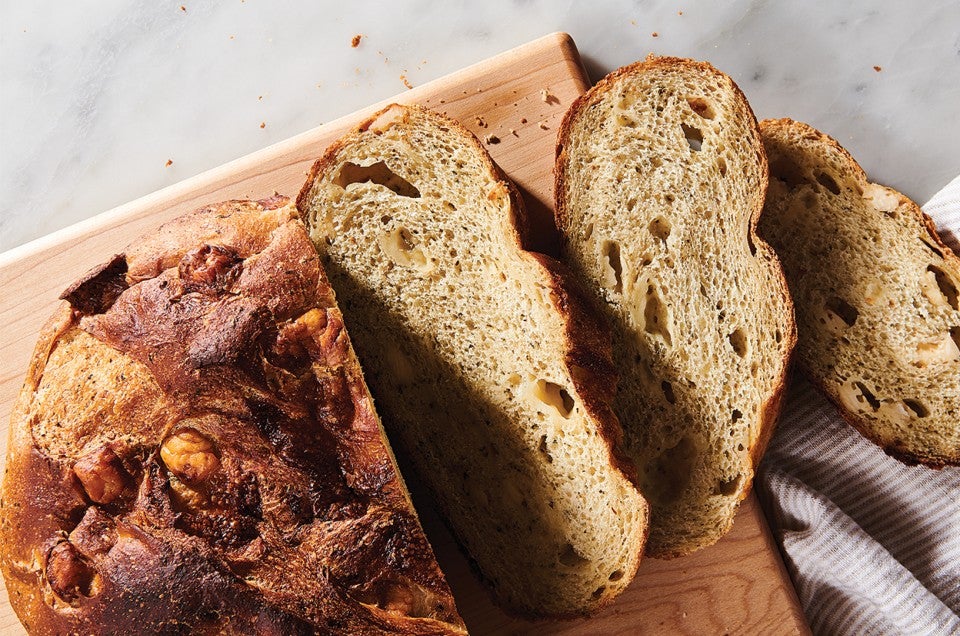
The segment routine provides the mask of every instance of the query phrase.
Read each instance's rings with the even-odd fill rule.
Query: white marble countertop
[[[226,2],[52,2],[48,0],[0,4],[0,251],[6,250],[405,90],[404,81],[420,84],[550,32],[567,31],[574,37],[593,79],[653,52],[705,59],[734,77],[751,101],[758,118],[788,116],[808,122],[841,140],[874,179],[898,188],[921,203],[960,172],[960,3],[950,0],[922,2],[726,2],[489,0],[485,2],[360,2],[235,0]],[[364,35],[355,49],[350,42],[356,34]]]

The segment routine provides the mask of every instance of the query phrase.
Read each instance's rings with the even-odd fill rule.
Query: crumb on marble
[[[496,135],[490,134],[484,138],[485,143],[492,145],[499,144],[501,140]]]
[[[187,10],[185,6],[184,5],[180,5],[179,9],[183,12],[185,13]]]
[[[408,79],[405,73],[405,72],[400,74],[400,79],[407,89],[413,89],[414,87]]]
[[[357,48],[360,44],[361,41],[363,37],[363,34],[357,34],[352,37],[351,42],[351,47],[353,48]]]
[[[165,167],[169,167],[173,165],[173,161],[172,159],[168,159],[165,164]]]
[[[681,10],[682,11],[678,11],[677,15],[680,16],[684,15],[683,14],[683,11]]]
[[[234,40],[235,38],[235,36],[234,35],[230,35],[229,38],[230,40]]]
[[[883,67],[876,65],[874,67],[873,65],[873,70],[877,72],[881,72]]]
[[[264,129],[266,125],[265,122],[261,122],[259,127],[262,129]]]
[[[658,31],[657,33],[656,31],[651,33],[652,37],[656,38],[659,37]]]

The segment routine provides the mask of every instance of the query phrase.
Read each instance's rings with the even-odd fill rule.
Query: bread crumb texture
[[[605,310],[614,327],[614,360],[621,375],[615,409],[624,428],[627,450],[639,467],[641,490],[653,506],[648,554],[664,557],[682,555],[714,542],[730,528],[740,500],[745,497],[775,416],[794,334],[792,311],[779,264],[771,249],[753,236],[751,226],[763,203],[766,168],[755,120],[743,95],[728,77],[705,64],[671,58],[650,58],[606,77],[571,108],[561,129],[557,169],[558,224],[564,233],[564,256]]]
[[[578,358],[568,339],[568,317],[558,309],[559,295],[564,293],[537,257],[521,249],[515,218],[523,214],[519,198],[473,135],[454,122],[424,109],[394,105],[378,115],[364,130],[338,141],[318,164],[298,202],[341,302],[371,387],[394,444],[406,454],[437,499],[450,524],[501,602],[527,615],[570,615],[590,612],[607,603],[628,585],[638,565],[646,524],[646,504],[623,473],[612,465],[609,436],[614,423],[603,398],[581,391],[610,350],[591,350],[592,369],[567,365]],[[587,336],[596,342],[600,337],[594,329]]]
[[[960,259],[937,237],[933,224],[914,202],[893,189],[869,182],[863,170],[834,139],[802,123],[789,120],[769,120],[762,123],[763,137],[770,163],[770,188],[759,230],[780,254],[796,304],[799,333],[798,361],[833,400],[856,428],[891,454],[907,462],[933,465],[960,464]]]

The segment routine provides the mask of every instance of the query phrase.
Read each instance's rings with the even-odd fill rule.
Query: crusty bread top
[[[771,181],[760,230],[781,256],[797,306],[799,328],[798,363],[838,406],[846,419],[864,435],[902,461],[937,466],[960,463],[960,259],[940,239],[930,218],[913,202],[895,190],[870,182],[861,167],[834,139],[801,122],[785,119],[763,121],[762,132],[771,166]]]
[[[555,197],[564,257],[595,295],[614,326],[615,361],[622,378],[615,407],[625,431],[627,449],[640,471],[641,488],[653,507],[648,553],[660,557],[678,556],[713,543],[730,528],[738,503],[749,491],[754,469],[773,431],[795,335],[792,306],[776,254],[756,236],[755,227],[762,208],[767,169],[756,120],[742,92],[731,79],[708,64],[692,60],[652,57],[611,73],[571,106],[560,129],[557,150]]]
[[[447,633],[463,633],[463,625],[398,476],[333,295],[295,208],[282,196],[258,202],[234,201],[213,205],[172,221],[92,272],[64,292],[66,301],[42,333],[12,418],[0,521],[2,567],[13,607],[29,630],[44,633]]]
[[[500,602],[517,613],[558,616],[593,612],[612,600],[630,581],[638,565],[646,529],[647,507],[631,481],[632,471],[617,449],[621,432],[609,404],[615,388],[608,332],[570,286],[565,269],[550,258],[527,251],[525,210],[516,190],[474,136],[457,123],[423,108],[393,105],[333,145],[317,164],[298,201],[337,292],[392,440],[417,469]]]

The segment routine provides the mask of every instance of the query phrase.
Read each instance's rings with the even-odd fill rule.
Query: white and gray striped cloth
[[[960,468],[931,469],[905,466],[866,440],[840,418],[833,406],[805,380],[796,377],[791,384],[779,425],[758,474],[756,486],[791,575],[810,626],[815,634],[960,634]],[[923,208],[935,221],[946,243],[960,254],[960,177],[955,178]]]

